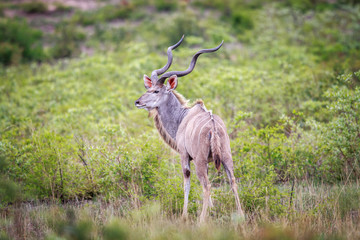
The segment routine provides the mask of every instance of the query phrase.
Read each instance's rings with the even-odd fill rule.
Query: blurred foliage
[[[9,178],[7,174],[8,164],[10,163],[8,163],[3,155],[0,155],[0,207],[3,207],[6,203],[15,201],[16,200],[20,197],[19,192],[19,188],[17,184],[11,180]]]
[[[335,116],[332,121],[328,123],[324,129],[322,129],[322,134],[324,137],[324,143],[327,147],[328,156],[324,160],[329,167],[326,171],[331,173],[335,179],[342,177],[344,178],[343,173],[350,177],[352,175],[354,179],[359,179],[360,175],[360,153],[359,149],[360,143],[360,129],[359,125],[360,113],[360,86],[354,86],[354,80],[359,81],[360,79],[360,71],[353,74],[346,74],[339,76],[338,80],[345,85],[341,86],[334,86],[325,93],[332,103],[328,106],[331,113]]]
[[[343,4],[354,5],[360,3],[358,0],[339,0],[335,1],[315,0],[288,0],[290,1],[286,1],[282,2],[283,5],[289,7],[299,10],[303,12],[315,10],[318,11],[333,10],[337,8],[341,8]]]
[[[59,25],[58,25],[55,31],[54,42],[55,43],[52,49],[51,50],[51,56],[55,58],[62,58],[67,57],[78,56],[80,53],[80,42],[84,40],[87,36],[73,24],[61,24]]]
[[[56,11],[61,11],[65,12],[73,10],[72,9],[72,7],[67,5],[62,4],[64,3],[59,2],[55,2],[54,5],[56,9]]]
[[[21,63],[21,61],[39,61],[44,59],[44,53],[41,44],[40,40],[42,35],[41,31],[32,28],[27,24],[25,20],[21,19],[10,19],[0,18],[0,43],[1,47],[0,54],[0,62],[4,64],[4,65],[17,64]]]
[[[128,40],[141,38],[145,39],[154,38],[158,40],[155,44],[162,45],[173,41],[183,34],[202,37],[208,40],[213,38],[215,33],[220,40],[234,36],[245,44],[252,41],[252,45],[258,45],[258,41],[271,40],[270,45],[281,44],[286,46],[303,47],[321,62],[325,62],[335,69],[337,73],[343,73],[346,68],[355,71],[360,68],[359,55],[359,14],[359,6],[356,1],[300,1],[294,0],[285,2],[273,0],[266,3],[259,1],[236,1],[232,0],[218,1],[197,0],[191,2],[183,1],[155,0],[151,2],[139,0],[135,1],[121,1],[116,4],[106,4],[94,10],[84,11],[78,11],[61,21],[59,25],[80,25],[84,32],[88,31],[90,26],[103,29],[107,32],[113,32],[116,37],[104,38],[100,35],[89,35],[86,42],[96,49],[105,49],[100,44],[105,44],[106,49],[111,49]],[[48,58],[69,57],[71,49],[78,48],[76,41],[69,41],[69,47],[63,44],[55,44],[54,50],[48,51]],[[10,52],[15,52],[2,61],[10,64],[16,61],[19,52],[17,46],[5,46],[4,56],[8,56]],[[68,38],[56,32],[42,38],[44,45],[54,46],[52,39],[57,38]],[[106,23],[121,24],[121,21],[129,21],[122,23],[128,34],[118,36],[116,27],[109,27]],[[45,2],[35,2],[23,3],[36,9],[38,5],[47,8]],[[2,3],[2,9],[19,8],[16,4]],[[147,29],[154,29],[167,34],[149,34]],[[54,5],[56,9],[68,9],[55,1]],[[129,22],[143,20],[140,25],[134,25]],[[264,31],[270,38],[266,40],[263,36]],[[168,11],[168,16],[163,16],[162,11]],[[77,50],[72,50],[75,56],[79,55]],[[216,26],[211,25],[223,25],[215,30]],[[224,32],[225,27],[231,27]],[[335,21],[340,18],[343,21]]]
[[[173,0],[155,0],[154,4],[157,10],[162,11],[173,11],[177,9],[179,1]]]
[[[21,8],[22,8],[24,12],[32,14],[39,13],[43,13],[47,12],[47,7],[46,3],[44,3],[40,1],[33,1],[29,2],[25,2],[21,4]]]
[[[14,64],[15,65],[19,63],[20,63],[22,56],[22,52],[21,48],[17,46],[7,42],[4,42],[0,44],[0,61],[6,65]]]
[[[113,5],[107,5],[99,9],[93,11],[87,12],[83,11],[79,11],[74,14],[70,20],[71,22],[84,25],[86,26],[88,25],[92,25],[98,23],[109,21],[116,19],[123,19],[129,17],[133,10],[134,10],[134,6],[132,4],[128,3],[121,3],[123,4]]]

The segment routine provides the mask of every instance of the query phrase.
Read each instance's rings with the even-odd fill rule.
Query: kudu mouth
[[[136,100],[135,102],[135,106],[140,109],[142,109],[146,108],[146,105],[142,104],[141,104],[139,100]]]

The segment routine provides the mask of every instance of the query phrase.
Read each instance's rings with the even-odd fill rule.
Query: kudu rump
[[[184,197],[183,218],[187,217],[188,198],[190,189],[190,162],[192,159],[195,166],[196,173],[203,187],[203,206],[200,218],[200,222],[204,221],[206,217],[208,205],[212,206],[210,194],[210,189],[211,185],[208,176],[208,163],[214,161],[218,171],[222,164],[228,176],[235,197],[237,208],[237,213],[242,217],[244,217],[237,191],[237,187],[233,171],[233,163],[231,153],[229,137],[226,131],[226,128],[221,118],[206,109],[202,101],[197,101],[195,105],[191,107],[187,107],[187,101],[179,94],[175,90],[177,86],[178,82],[177,78],[184,76],[192,72],[199,56],[203,53],[215,52],[222,46],[223,42],[215,48],[199,50],[193,57],[188,69],[184,71],[174,71],[166,72],[172,63],[172,50],[178,47],[183,40],[184,35],[177,44],[169,47],[167,51],[168,57],[168,62],[164,67],[153,71],[150,78],[144,74],[144,84],[147,91],[135,103],[136,107],[148,110],[153,117],[157,128],[164,141],[180,154],[181,158],[181,162],[184,178]],[[163,84],[168,77],[166,86]]]

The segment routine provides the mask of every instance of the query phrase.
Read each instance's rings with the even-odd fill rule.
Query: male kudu
[[[221,162],[227,174],[235,197],[237,208],[237,213],[242,217],[244,217],[237,191],[237,187],[233,171],[233,163],[231,153],[229,137],[222,119],[218,115],[213,115],[211,111],[207,111],[202,101],[197,101],[195,105],[191,107],[186,106],[187,101],[179,94],[175,90],[178,83],[177,78],[189,74],[194,68],[198,57],[203,53],[215,52],[222,46],[223,42],[217,48],[199,50],[193,57],[188,69],[184,71],[173,71],[165,73],[172,63],[172,50],[178,47],[183,40],[184,35],[179,42],[174,45],[169,47],[167,51],[168,57],[168,62],[164,67],[153,71],[150,78],[144,74],[144,84],[147,91],[135,103],[136,107],[148,110],[153,117],[157,128],[164,141],[180,154],[181,158],[181,162],[184,178],[184,197],[183,218],[187,217],[188,198],[190,189],[190,161],[193,160],[197,176],[202,184],[204,193],[203,200],[203,206],[200,218],[200,222],[204,221],[206,217],[208,205],[212,205],[210,195],[210,189],[211,185],[208,176],[208,163],[214,161],[218,171]],[[169,78],[165,87],[164,81]]]

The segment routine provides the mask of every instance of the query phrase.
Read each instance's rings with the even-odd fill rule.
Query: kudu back
[[[220,117],[207,110],[203,102],[199,100],[191,107],[187,106],[187,101],[179,94],[175,90],[178,83],[178,78],[191,73],[195,66],[198,58],[201,54],[215,52],[222,46],[223,42],[215,48],[199,50],[193,57],[189,67],[184,71],[174,71],[166,72],[172,64],[172,50],[176,48],[183,42],[184,35],[178,43],[168,48],[168,62],[164,67],[153,71],[150,78],[144,74],[144,85],[147,90],[135,103],[136,107],[148,110],[155,121],[155,125],[164,141],[172,148],[180,154],[184,180],[184,198],[183,217],[187,218],[188,199],[190,188],[190,161],[194,162],[196,174],[203,187],[203,206],[200,218],[200,223],[205,220],[207,213],[207,207],[212,205],[211,201],[210,192],[211,185],[208,176],[208,163],[214,161],[217,169],[219,170],[222,164],[228,176],[232,190],[234,194],[237,207],[237,213],[242,217],[244,217],[237,191],[237,187],[233,171],[233,163],[231,153],[229,137],[224,123]],[[168,79],[166,85],[163,83]]]

